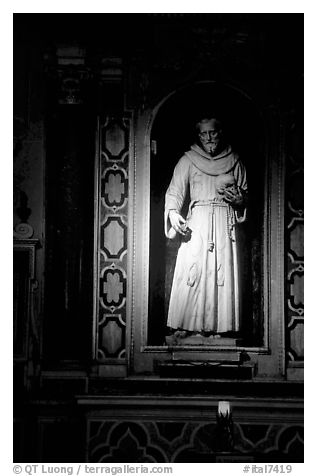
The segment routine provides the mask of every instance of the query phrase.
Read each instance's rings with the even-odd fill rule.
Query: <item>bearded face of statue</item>
[[[208,120],[202,120],[197,126],[199,131],[198,135],[201,147],[208,153],[212,156],[214,156],[220,153],[222,149],[222,131],[220,123],[215,119]]]

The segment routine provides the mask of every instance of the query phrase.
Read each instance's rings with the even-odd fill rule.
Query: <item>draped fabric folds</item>
[[[187,224],[191,231],[190,240],[181,242],[176,262],[170,300],[167,325],[174,329],[222,333],[232,331],[238,331],[240,326],[240,313],[236,226],[246,219],[246,206],[235,209],[223,200],[222,196],[217,193],[216,184],[218,175],[231,174],[244,196],[247,192],[246,171],[238,156],[229,146],[219,155],[212,157],[197,145],[193,145],[177,163],[170,185],[166,193],[165,208],[165,232],[167,237],[173,238],[176,232],[172,229],[168,216],[170,210],[181,211],[189,186],[191,200],[187,216]]]

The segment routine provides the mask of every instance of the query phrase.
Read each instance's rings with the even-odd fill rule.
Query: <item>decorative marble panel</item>
[[[124,347],[125,341],[125,323],[122,319],[122,316],[119,314],[112,314],[104,313],[102,319],[99,324],[99,333],[101,334],[100,341],[100,346],[98,350],[98,360],[105,360],[107,356],[114,358],[123,358],[125,355],[125,351]]]
[[[101,235],[100,250],[106,255],[107,259],[120,259],[122,254],[126,252],[127,248],[127,227],[122,221],[121,217],[117,216],[109,216],[106,221],[101,227]]]
[[[98,182],[99,197],[98,202],[98,214],[97,225],[99,229],[97,249],[98,257],[98,267],[99,272],[97,320],[96,355],[98,361],[105,363],[109,360],[117,359],[121,361],[125,359],[126,323],[127,267],[128,196],[128,181],[130,122],[130,117],[109,117],[100,123],[99,131]]]
[[[101,195],[105,202],[105,206],[110,207],[114,207],[116,208],[121,207],[125,204],[127,197],[127,188],[128,182],[125,170],[117,167],[118,166],[113,166],[112,168],[107,170],[101,182]]]
[[[304,277],[304,231],[303,186],[303,166],[302,133],[298,126],[300,120],[295,114],[288,125],[286,140],[287,161],[286,166],[286,228],[285,232],[286,238],[286,251],[287,257],[286,270],[287,274],[286,278],[287,318],[287,325],[286,340],[288,360],[292,362],[297,361],[303,361],[304,357]]]
[[[112,117],[106,119],[104,123],[101,127],[101,153],[103,158],[110,162],[124,162],[129,152],[129,133],[130,127],[129,120],[122,118]]]

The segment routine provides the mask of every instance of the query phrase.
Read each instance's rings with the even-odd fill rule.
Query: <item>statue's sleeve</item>
[[[165,210],[164,219],[165,233],[168,238],[173,238],[176,234],[172,228],[169,220],[169,210],[175,210],[180,213],[184,202],[189,181],[189,173],[190,163],[189,159],[184,155],[179,161],[175,167],[172,179],[166,193],[165,200]]]
[[[239,161],[238,161],[236,166],[234,170],[234,176],[238,187],[245,193],[247,193],[248,188],[247,183],[246,169],[244,165]]]
[[[248,190],[246,170],[246,169],[242,162],[238,161],[236,166],[234,170],[234,175],[237,185],[242,193],[244,198],[244,202],[242,207],[238,210],[235,211],[236,219],[238,223],[240,223],[244,222],[247,218],[247,210]]]

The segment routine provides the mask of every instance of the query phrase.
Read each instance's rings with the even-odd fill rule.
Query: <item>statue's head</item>
[[[198,141],[202,148],[208,153],[212,156],[215,156],[221,152],[224,148],[223,137],[222,124],[217,118],[213,117],[207,118],[207,117],[201,119],[196,125],[198,136]]]

